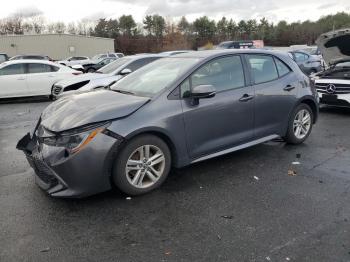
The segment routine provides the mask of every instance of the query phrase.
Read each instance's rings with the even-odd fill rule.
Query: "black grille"
[[[42,159],[40,154],[38,153],[34,153],[30,156],[27,156],[27,158],[30,164],[39,178],[44,182],[52,187],[58,184],[58,181],[53,174],[51,170],[45,163]]]
[[[56,84],[53,88],[52,93],[55,95],[61,94],[60,93],[62,89],[62,87],[60,86],[56,86]]]
[[[76,90],[84,86],[90,82],[90,80],[87,80],[85,81],[73,84],[64,88],[63,92]]]
[[[324,83],[316,83],[315,86],[316,90],[321,93],[328,93],[327,90],[327,86],[331,84],[335,86],[335,92],[331,94],[349,94],[350,92],[350,84],[342,84]]]

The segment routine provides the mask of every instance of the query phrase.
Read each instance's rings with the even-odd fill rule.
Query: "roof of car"
[[[126,58],[139,59],[153,57],[158,58],[167,57],[167,56],[159,54],[137,54],[135,55],[125,56],[122,58]]]
[[[275,50],[257,49],[217,49],[213,50],[210,50],[196,51],[185,53],[178,54],[171,57],[177,58],[175,57],[194,58],[205,58],[214,57],[219,55],[234,54],[240,54],[244,53],[257,54],[272,54],[270,55],[287,54],[284,52],[279,51]]]
[[[61,66],[58,64],[47,60],[33,59],[26,59],[24,60],[13,60],[7,61],[2,63],[1,65],[5,65],[6,63],[6,65],[22,63],[43,63],[56,66]]]

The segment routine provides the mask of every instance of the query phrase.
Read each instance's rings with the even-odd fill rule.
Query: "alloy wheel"
[[[301,139],[305,138],[305,136],[307,136],[310,130],[311,126],[311,115],[309,111],[304,109],[301,109],[296,115],[293,122],[293,131],[296,138]]]
[[[129,157],[126,164],[125,171],[128,182],[133,186],[137,188],[146,188],[150,187],[155,184],[164,173],[165,165],[165,158],[164,154],[161,149],[156,146],[152,145],[143,145],[135,150]]]

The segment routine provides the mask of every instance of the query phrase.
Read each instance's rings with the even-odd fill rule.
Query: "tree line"
[[[128,53],[135,53],[157,51],[168,49],[196,49],[201,46],[206,45],[215,45],[222,41],[231,40],[250,40],[259,39],[264,40],[265,45],[274,46],[287,46],[295,44],[305,44],[312,45],[320,34],[336,29],[350,27],[350,13],[340,12],[339,13],[322,17],[316,21],[291,22],[281,21],[277,23],[270,22],[265,17],[258,20],[254,19],[236,21],[223,17],[218,22],[206,16],[202,16],[190,23],[184,16],[176,23],[157,14],[145,16],[142,23],[136,23],[132,15],[124,15],[116,19],[100,19],[96,22],[88,21],[81,21],[77,23],[72,23],[66,24],[59,22],[50,24],[46,24],[41,16],[28,18],[14,17],[0,20],[0,34],[53,33],[64,33],[79,34],[103,37],[114,38],[116,42],[116,49]]]

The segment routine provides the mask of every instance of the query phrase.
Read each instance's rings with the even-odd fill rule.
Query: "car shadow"
[[[341,114],[342,115],[350,115],[350,108],[344,107],[328,106],[324,105],[320,107],[319,111],[322,113]]]

